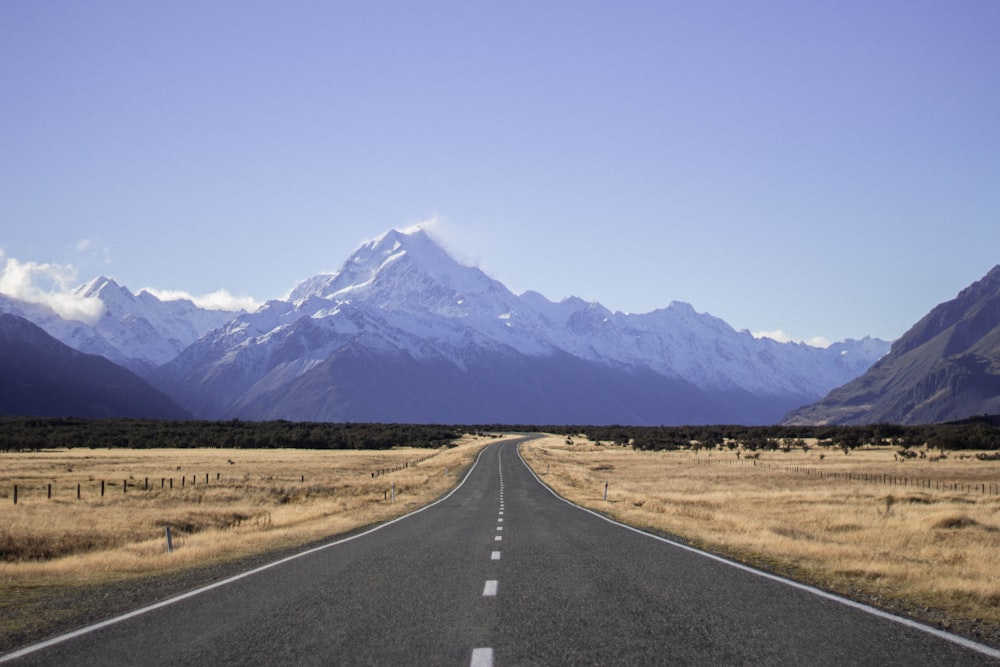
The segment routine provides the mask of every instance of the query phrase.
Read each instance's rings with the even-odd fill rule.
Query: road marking
[[[500,542],[498,541],[502,541],[502,536],[498,535],[495,537],[495,541]]]
[[[500,510],[499,513],[500,517],[501,516],[504,514],[503,510]]]
[[[496,529],[498,532],[503,530],[503,528],[502,526],[498,526]]]
[[[496,596],[497,594],[498,580],[486,580],[483,592],[483,596]]]
[[[501,517],[502,518],[498,518],[498,523],[502,523],[504,519]]]
[[[493,648],[476,648],[473,649],[470,667],[493,667]]]
[[[491,552],[491,560],[500,560],[501,554],[501,552],[496,550]]]

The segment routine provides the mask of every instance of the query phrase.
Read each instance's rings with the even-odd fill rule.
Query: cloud
[[[768,338],[782,343],[791,342],[791,337],[783,331],[779,329],[771,331],[767,331],[753,332],[752,335],[756,338]]]
[[[781,343],[795,342],[802,343],[813,347],[826,348],[830,346],[831,342],[823,336],[816,336],[806,339],[795,339],[781,329],[777,329],[770,331],[761,331],[751,333],[756,338],[768,338]]]
[[[826,338],[821,336],[817,336],[801,341],[806,344],[814,347],[825,348],[829,347],[833,343]]]
[[[144,291],[163,301],[189,300],[198,307],[211,310],[234,311],[243,311],[252,312],[262,304],[250,296],[234,296],[228,290],[220,289],[202,296],[195,296],[181,290],[164,290],[153,288],[143,288]]]
[[[0,273],[0,293],[4,294],[19,300],[46,306],[56,312],[61,318],[92,323],[96,322],[104,312],[104,305],[99,299],[83,297],[72,293],[72,287],[76,279],[76,270],[72,266],[46,263],[24,262],[12,257],[7,258]],[[4,260],[4,253],[0,249],[0,260]]]

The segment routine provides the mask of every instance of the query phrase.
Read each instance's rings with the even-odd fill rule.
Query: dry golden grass
[[[406,448],[378,451],[148,449],[69,450],[0,454],[0,597],[12,587],[90,584],[179,569],[299,545],[402,515],[439,497],[451,489],[488,439],[467,436],[454,447],[435,450]],[[166,553],[165,526],[172,530],[174,552]],[[373,470],[397,469],[373,478]],[[13,485],[18,484],[18,504],[12,499]],[[108,482],[101,498],[100,480]],[[396,503],[389,497],[394,483]],[[81,498],[77,500],[77,484],[81,484]],[[52,483],[52,499],[46,498]]]
[[[781,572],[838,592],[895,608],[938,610],[937,619],[975,620],[988,625],[1000,624],[1000,496],[965,490],[967,486],[994,485],[1000,480],[1000,461],[983,461],[957,454],[932,462],[930,457],[899,462],[890,448],[856,450],[847,456],[838,450],[820,449],[764,452],[754,465],[729,451],[640,452],[620,447],[598,445],[579,437],[571,445],[562,437],[551,437],[522,445],[524,458],[547,484],[568,499],[629,524],[676,535],[706,549]],[[890,485],[808,474],[790,468],[858,475],[907,477],[910,486]],[[913,479],[930,480],[930,488],[913,486]],[[604,482],[608,481],[608,500],[603,501]]]

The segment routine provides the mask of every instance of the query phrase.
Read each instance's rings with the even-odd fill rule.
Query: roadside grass
[[[976,460],[970,453],[951,453],[947,458],[898,460],[892,448],[856,449],[847,456],[839,450],[821,449],[762,452],[757,460],[738,459],[732,450],[651,452],[594,443],[581,437],[570,445],[565,437],[551,437],[522,444],[521,453],[542,480],[567,499],[634,526],[674,535],[698,547],[882,607],[916,615],[945,627],[986,628],[995,641],[1000,619],[1000,496],[971,491],[975,485],[996,483],[1000,476],[1000,462]],[[846,479],[848,473],[858,476],[907,478],[908,486]],[[931,488],[914,486],[912,480],[928,480]],[[819,475],[839,472],[841,478]],[[609,495],[603,499],[606,481]]]
[[[389,450],[209,449],[80,449],[0,453],[0,637],[35,623],[29,609],[61,591],[183,570],[299,546],[395,518],[433,501],[454,487],[484,445],[495,440],[466,436],[449,447],[426,449],[402,447]],[[174,551],[167,553],[165,531],[170,525]],[[18,502],[13,502],[13,485],[18,484]],[[105,481],[105,496],[100,495],[101,480]]]

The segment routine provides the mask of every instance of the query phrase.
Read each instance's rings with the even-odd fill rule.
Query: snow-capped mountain
[[[232,319],[238,313],[200,308],[188,300],[161,300],[147,291],[136,294],[107,277],[101,276],[77,288],[72,295],[75,299],[96,301],[101,316],[92,322],[64,318],[45,305],[27,302],[0,295],[0,311],[24,317],[39,326],[56,339],[81,352],[100,355],[144,377],[153,369],[172,359],[197,339]]]
[[[391,231],[359,248],[336,273],[318,275],[297,285],[285,300],[271,301],[256,312],[243,314],[193,343],[149,377],[195,416],[335,420],[543,423],[614,423],[657,424],[711,422],[774,423],[790,409],[811,402],[860,374],[888,350],[888,343],[878,340],[845,341],[825,349],[756,338],[682,302],[639,316],[616,312],[573,297],[555,304],[534,291],[516,295],[480,270],[458,264],[422,230]]]

